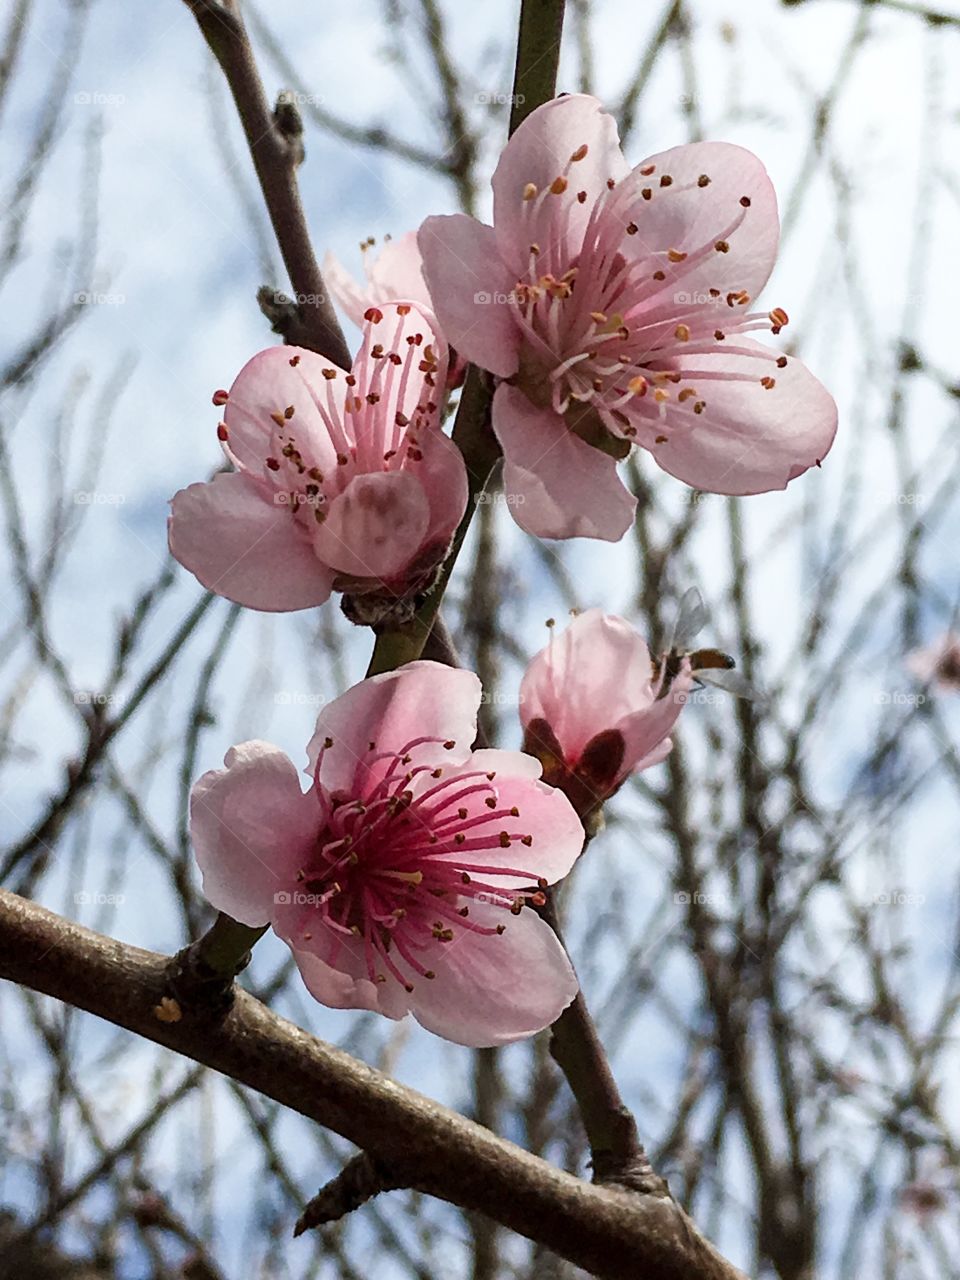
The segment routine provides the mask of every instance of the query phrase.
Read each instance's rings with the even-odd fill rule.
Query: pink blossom
[[[388,238],[378,254],[372,254],[373,239],[363,243],[365,282],[358,283],[331,251],[326,254],[323,263],[323,277],[334,298],[349,319],[359,327],[363,324],[364,315],[370,307],[398,301],[412,302],[430,318],[438,332],[432,310],[432,302],[423,276],[421,256],[416,232],[409,232],[394,240]],[[446,381],[447,390],[453,390],[462,383],[467,363],[451,350]]]
[[[466,471],[460,452],[438,425],[448,353],[427,317],[407,303],[368,309],[361,348],[349,375],[312,351],[286,346],[270,347],[246,363],[229,392],[218,393],[214,402],[227,405],[218,432],[225,454],[236,470],[181,490],[173,499],[168,534],[172,553],[207,588],[238,603],[265,611],[289,611],[321,604],[333,590],[374,591],[400,598],[426,588],[446,551],[467,501]]]
[[[440,326],[462,355],[501,378],[493,403],[493,425],[505,453],[504,482],[516,520],[528,531],[542,537],[588,536],[617,541],[632,522],[636,502],[619,480],[615,465],[635,443],[649,450],[662,469],[696,488],[735,496],[782,488],[829,452],[838,417],[832,397],[802,364],[744,336],[757,329],[778,332],[788,320],[783,310],[750,311],[774,264],[780,232],[774,191],[762,163],[747,150],[725,143],[695,143],[654,155],[631,171],[620,150],[614,119],[590,96],[571,94],[533,111],[508,142],[493,178],[494,227],[461,215],[427,218],[418,234],[425,274]]]
[[[960,689],[960,636],[952,632],[947,632],[928,647],[915,649],[905,658],[905,664],[910,672],[919,680],[931,684],[942,692],[954,692]]]
[[[415,303],[422,312],[431,312],[432,304],[422,271],[422,263],[416,232],[409,232],[396,239],[387,240],[378,254],[372,253],[372,242],[363,243],[365,281],[359,284],[330,251],[325,255],[322,267],[324,280],[332,295],[349,319],[360,328],[363,324],[366,311],[372,306],[381,306],[386,303],[404,301]]]
[[[669,734],[683,706],[693,680],[686,663],[671,681],[661,676],[642,637],[623,619],[594,608],[575,617],[529,664],[520,687],[520,716],[524,729],[524,749],[542,762],[545,780],[565,791],[583,818],[595,811],[631,774],[661,762],[672,748]]]
[[[541,900],[543,888],[567,874],[583,847],[583,829],[565,796],[541,782],[538,762],[516,751],[471,750],[482,689],[475,674],[422,660],[356,685],[321,711],[308,751],[312,788],[303,794],[295,766],[279,749],[262,742],[246,742],[226,754],[226,769],[207,773],[194,786],[191,802],[191,830],[206,895],[213,905],[251,927],[269,923],[294,952],[304,982],[317,1000],[334,1008],[366,1008],[398,1019],[410,1011],[423,1026],[457,1043],[487,1047],[529,1036],[553,1022],[577,993],[576,977],[556,936],[527,903]]]

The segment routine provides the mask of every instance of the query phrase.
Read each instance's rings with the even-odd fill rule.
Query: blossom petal
[[[331,251],[325,254],[322,264],[322,273],[326,286],[348,319],[359,328],[363,322],[363,315],[373,300],[369,288],[365,289],[347,270]]]
[[[290,346],[275,346],[258,353],[243,367],[231,387],[224,414],[228,435],[227,450],[239,467],[256,475],[270,476],[264,465],[276,446],[276,415],[287,415],[300,452],[324,473],[335,469],[337,452],[318,406],[318,388],[324,388],[324,401],[331,396],[340,407],[345,395],[344,374],[323,357],[307,349]],[[336,371],[336,378],[329,379],[330,371]]]
[[[395,471],[359,474],[323,509],[325,518],[314,533],[314,549],[320,559],[341,574],[364,578],[383,579],[398,575],[418,552],[430,522],[430,508],[422,485],[414,473]]]
[[[428,217],[422,225],[418,237],[423,263],[423,270],[439,325],[447,340],[462,357],[501,377],[511,377],[518,369],[519,332],[513,319],[508,298],[518,278],[501,261],[493,229],[464,214]]]
[[[316,951],[303,945],[295,948],[287,937],[305,985],[310,993],[319,1002],[334,1009],[361,1009],[379,1013],[392,1019],[401,1019],[409,1010],[409,997],[397,980],[388,974],[384,983],[371,982],[366,971],[363,944],[355,939],[342,937],[334,939],[332,931],[316,925],[317,935],[323,935],[325,941],[337,946],[335,963],[329,963]]]
[[[642,638],[626,620],[593,608],[575,617],[562,631],[551,635],[550,643],[530,661],[520,687],[520,719],[525,727],[536,718],[548,722],[561,746],[568,764],[575,763],[586,744],[598,733],[619,726],[624,717],[638,712],[642,715],[654,700],[651,654]]]
[[[578,984],[573,968],[553,930],[530,909],[524,909],[517,918],[492,909],[483,924],[507,922],[502,936],[491,936],[460,929],[452,941],[429,957],[437,978],[416,983],[410,998],[411,1010],[422,1026],[449,1040],[472,1047],[493,1047],[529,1037],[553,1023],[576,996]]]
[[[541,769],[539,761],[521,752],[496,749],[483,749],[474,752],[460,767],[444,770],[444,778],[448,783],[459,775],[480,772],[495,775],[491,780],[496,799],[496,809],[488,808],[483,794],[466,797],[462,802],[469,816],[471,840],[490,839],[490,848],[467,855],[455,847],[437,860],[450,861],[459,866],[469,866],[472,859],[482,866],[500,866],[529,872],[529,879],[493,872],[483,872],[477,878],[503,888],[517,890],[527,888],[541,879],[552,885],[567,875],[580,855],[585,837],[581,823],[565,794],[539,780]],[[517,838],[503,848],[498,842],[499,833],[504,830],[530,838],[526,845]],[[496,816],[515,807],[520,813],[515,817]]]
[[[666,694],[647,707],[624,716],[616,726],[624,738],[624,757],[620,775],[625,778],[629,773],[648,768],[662,761],[673,747],[668,736],[686,703],[693,681],[688,667],[677,675]]]
[[[232,748],[225,758],[226,769],[207,772],[193,786],[190,804],[191,836],[203,880],[203,893],[213,906],[252,927],[268,924],[273,911],[274,895],[293,881],[298,865],[316,837],[318,820],[316,796],[301,791],[297,768],[282,751],[268,743],[253,740]]]
[[[763,164],[752,152],[730,143],[706,142],[682,145],[647,158],[621,187],[620,200],[630,199],[629,210],[638,231],[623,241],[623,251],[644,256],[658,254],[658,265],[668,272],[664,293],[673,288],[673,300],[680,305],[696,302],[716,307],[719,327],[729,313],[725,301],[727,293],[744,291],[755,298],[767,281],[775,262],[779,240],[779,221],[775,190]],[[688,255],[686,261],[667,260],[668,250]],[[708,291],[713,287],[721,296],[714,302]],[[716,249],[717,244],[727,244],[725,252]],[[651,194],[645,200],[641,194],[644,189]]]
[[[439,431],[429,431],[421,434],[418,442],[422,459],[410,466],[422,485],[430,503],[429,526],[424,538],[424,546],[434,544],[446,548],[466,509],[468,494],[466,466],[461,452],[451,439]]]
[[[353,790],[359,767],[370,752],[370,742],[376,742],[376,752],[402,751],[417,738],[437,739],[417,748],[417,763],[457,765],[468,757],[476,732],[476,719],[481,697],[480,681],[474,673],[430,661],[419,660],[360,682],[323,709],[318,718],[315,733],[308,746],[309,770],[313,772],[326,739],[332,739],[333,745],[324,750],[318,778],[328,792]],[[361,784],[371,785],[378,775],[376,769],[363,769]],[[455,745],[447,750],[442,743],[451,742]]]
[[[667,439],[650,450],[658,464],[670,474],[697,489],[727,495],[747,495],[785,488],[789,482],[823,459],[831,448],[837,427],[837,408],[832,396],[801,362],[791,357],[783,369],[777,367],[768,348],[746,339],[737,339],[737,346],[754,350],[758,356],[733,355],[720,350],[677,363],[685,378],[693,381],[706,406],[699,417],[674,401],[667,402],[663,434]],[[770,390],[760,383],[761,376],[770,377],[775,384]]]
[[[423,265],[416,231],[410,231],[385,243],[370,267],[369,278],[372,301],[409,301],[419,303],[422,307],[431,308],[430,296],[423,274]]]
[[[308,539],[296,525],[288,507],[274,504],[274,488],[244,473],[220,473],[207,483],[195,483],[175,494],[167,529],[171,554],[208,589],[239,604],[265,611],[290,611],[322,604],[330,595],[333,574],[316,558]]]
[[[608,180],[618,181],[630,171],[620,149],[616,123],[595,97],[575,93],[554,99],[532,112],[509,139],[493,176],[494,220],[501,255],[516,276],[527,276],[531,242],[536,242],[550,262],[566,260],[578,253],[595,201],[608,193]],[[567,186],[560,194],[549,194],[546,189],[566,174]],[[570,164],[571,156],[586,144],[586,156]],[[535,187],[540,198],[524,198]],[[577,199],[580,192],[587,193],[584,201]]]
[[[547,538],[590,537],[617,542],[631,525],[637,502],[619,480],[615,459],[584,442],[567,427],[565,421],[550,410],[534,406],[520,390],[508,384],[499,385],[493,401],[493,426],[505,455],[503,479],[512,514],[520,526],[533,535]]]

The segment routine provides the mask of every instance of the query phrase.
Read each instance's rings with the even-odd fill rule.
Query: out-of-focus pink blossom
[[[379,252],[374,254],[372,241],[362,245],[365,280],[359,283],[330,251],[325,255],[322,266],[324,280],[335,300],[355,326],[362,327],[366,311],[371,307],[399,301],[407,301],[417,304],[422,312],[430,312],[432,308],[430,297],[422,272],[422,261],[415,232],[409,232],[397,238],[386,240]]]
[[[272,347],[249,360],[230,390],[214,397],[226,410],[218,431],[225,454],[237,469],[180,491],[173,500],[168,534],[172,553],[207,588],[238,603],[265,611],[296,610],[323,603],[334,589],[404,598],[427,586],[466,507],[467,485],[463,456],[439,426],[447,353],[427,317],[408,303],[367,309],[362,346],[349,374],[314,352],[287,346]]]
[[[350,320],[358,326],[362,326],[365,314],[370,307],[393,302],[413,301],[426,315],[433,316],[430,294],[423,276],[421,256],[416,232],[409,232],[396,239],[387,239],[378,253],[374,253],[372,239],[362,244],[365,281],[358,282],[331,251],[326,254],[323,263],[323,277],[333,297]],[[448,390],[460,386],[467,364],[451,351],[446,382]]]
[[[533,111],[509,140],[493,177],[494,227],[462,215],[427,218],[418,236],[435,315],[447,339],[463,356],[498,376],[492,423],[505,453],[504,482],[517,523],[537,536],[619,539],[631,523],[636,502],[619,480],[615,466],[634,443],[648,449],[663,469],[698,489],[737,496],[781,488],[826,456],[834,437],[838,413],[832,397],[799,361],[757,343],[746,334],[763,328],[778,333],[788,319],[782,309],[750,310],[774,265],[780,235],[775,193],[760,160],[739,146],[710,142],[686,145],[652,156],[631,171],[620,150],[615,123],[593,97],[570,94]]]
[[[526,904],[542,900],[542,889],[566,875],[581,851],[584,831],[565,795],[541,782],[539,764],[519,751],[471,750],[482,689],[475,674],[421,660],[360,683],[322,710],[308,752],[313,787],[303,794],[295,765],[278,749],[262,742],[246,742],[227,753],[226,769],[207,773],[195,784],[191,801],[191,831],[206,895],[213,905],[249,926],[269,924],[291,947],[307,987],[318,1000],[331,1007],[375,1010],[395,1019],[411,1012],[423,1026],[457,1043],[488,1047],[531,1035],[553,1022],[578,990],[573,970],[553,930]]]
[[[593,814],[630,774],[660,763],[672,748],[669,734],[683,706],[693,680],[686,660],[670,680],[657,672],[647,645],[626,620],[594,608],[577,616],[530,661],[520,688],[520,716],[524,731],[523,749],[541,760],[545,779],[568,795],[581,818]]]
[[[905,663],[908,669],[917,679],[930,684],[944,692],[955,692],[960,689],[960,636],[952,632],[947,632],[928,647],[916,649],[906,656]]]

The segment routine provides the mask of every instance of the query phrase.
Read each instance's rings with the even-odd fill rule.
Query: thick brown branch
[[[207,1065],[350,1139],[409,1186],[464,1208],[481,1212],[607,1280],[743,1280],[742,1275],[722,1258],[670,1200],[586,1184],[334,1048],[318,1041],[240,990],[223,1019],[166,1021],[156,1016],[165,988],[168,958],[104,937],[9,892],[0,891],[0,976],[65,1001]]]

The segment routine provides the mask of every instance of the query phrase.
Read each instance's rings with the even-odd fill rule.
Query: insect
[[[683,659],[689,660],[694,678],[701,685],[708,684],[724,690],[736,696],[756,701],[763,701],[763,695],[751,686],[741,674],[735,670],[735,658],[716,648],[692,648],[692,641],[708,621],[708,614],[700,592],[693,586],[684,593],[666,650],[658,657],[653,659],[653,677],[656,682],[662,678],[660,697],[664,696],[679,673]]]

